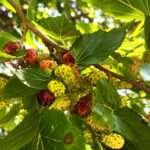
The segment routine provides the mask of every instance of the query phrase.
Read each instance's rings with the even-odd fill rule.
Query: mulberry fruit
[[[21,48],[21,46],[19,42],[11,42],[7,43],[4,47],[4,52],[8,53],[9,54],[14,54],[12,53],[16,52],[16,50]]]
[[[66,53],[63,55],[63,63],[70,65],[72,65],[76,62],[75,61],[70,51]]]
[[[81,74],[82,76],[87,78],[87,79],[92,85],[96,85],[98,80],[100,80],[100,78],[106,77],[106,74],[103,72],[102,72],[98,69],[93,66],[91,66],[87,68],[83,70],[82,70]]]
[[[75,74],[73,70],[70,66],[64,64],[60,66],[58,66],[55,70],[55,75],[62,80],[63,80],[64,83],[69,86],[74,87],[78,86],[79,85],[78,82],[77,76]]]
[[[43,70],[43,71],[48,69],[52,69],[56,67],[56,63],[55,62],[51,60],[46,59],[41,61],[40,61],[39,65],[41,70]]]
[[[39,104],[45,106],[49,105],[53,103],[55,99],[55,97],[53,93],[49,92],[49,90],[41,90],[37,95],[37,97]]]
[[[103,144],[104,144],[112,149],[119,149],[123,148],[123,147],[125,143],[124,137],[119,134],[114,133],[110,133],[112,134],[102,135],[102,140],[101,140]]]
[[[91,95],[86,95],[88,96],[85,96],[81,98],[80,99],[76,105],[75,106],[75,113],[82,117],[84,117],[88,115],[91,111],[92,105],[92,99]]]
[[[48,84],[48,88],[50,92],[55,93],[53,94],[57,97],[63,96],[65,93],[66,88],[65,87],[63,83],[59,81],[55,80],[51,80]]]
[[[31,48],[32,49],[27,49],[27,52],[25,57],[25,61],[27,64],[31,64],[32,65],[36,63],[37,59],[37,54],[35,50]]]

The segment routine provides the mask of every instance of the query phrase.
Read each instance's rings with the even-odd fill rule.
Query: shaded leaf
[[[41,133],[43,141],[44,149],[47,150],[51,149],[52,150],[60,150],[58,149],[65,150],[75,150],[73,149],[84,150],[85,148],[84,141],[80,130],[70,124],[63,113],[63,112],[58,111],[54,110],[50,110],[45,112],[42,118],[42,126],[41,128],[43,129]]]
[[[113,86],[111,82],[105,79],[102,79],[98,81],[95,93],[94,102],[95,105],[99,104],[103,104],[108,106],[114,109],[119,109],[120,107],[120,98],[118,92],[117,94],[117,89]]]
[[[15,78],[11,78],[13,79],[10,79],[3,91],[2,93],[3,97],[7,99],[15,97],[20,97],[24,96],[31,95],[35,94],[37,92],[36,90],[29,87],[28,87],[22,83],[19,79]]]

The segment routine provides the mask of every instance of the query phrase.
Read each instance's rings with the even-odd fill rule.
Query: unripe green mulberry
[[[78,81],[73,69],[69,66],[64,64],[62,64],[62,65],[57,67],[55,70],[55,75],[62,80],[63,80],[63,82],[67,85],[72,87],[80,85],[78,83]]]
[[[125,143],[124,137],[120,135],[115,133],[110,133],[112,134],[103,135],[102,137],[102,141],[101,139],[102,143],[103,143],[107,146],[111,148],[112,149],[119,149],[123,148],[123,147]]]
[[[106,77],[105,73],[100,71],[100,70],[93,66],[91,66],[87,68],[82,71],[81,74],[88,79],[88,80],[92,85],[96,85],[98,80],[100,80],[100,78]]]
[[[59,81],[55,80],[51,80],[48,84],[48,88],[50,92],[51,92],[57,97],[63,96],[65,93],[66,88],[65,87],[63,83]]]
[[[84,138],[86,142],[86,143],[91,144],[93,143],[92,132],[91,134],[90,130],[85,130],[83,133]]]
[[[0,90],[1,90],[5,87],[7,83],[7,79],[3,78],[5,77],[0,77]]]

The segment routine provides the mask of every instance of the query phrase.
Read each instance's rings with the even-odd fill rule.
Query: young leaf
[[[77,64],[83,65],[96,64],[102,63],[106,58],[120,46],[125,36],[125,32],[124,29],[118,28],[120,29],[115,29],[109,32],[102,31],[98,31],[94,33],[82,35],[80,38],[78,38],[72,47],[73,54],[75,58]]]

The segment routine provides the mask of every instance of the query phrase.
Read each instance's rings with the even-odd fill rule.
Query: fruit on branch
[[[54,102],[55,98],[54,94],[52,93],[48,90],[41,90],[37,95],[37,97],[39,104],[44,106],[48,106]]]
[[[112,149],[119,149],[123,148],[124,144],[125,144],[125,140],[124,137],[119,134],[115,133],[109,133],[111,134],[106,134],[102,135],[102,140],[101,138],[102,143],[106,145],[106,146],[111,148]]]
[[[63,63],[65,64],[72,65],[76,62],[75,61],[70,51],[68,52],[66,52],[63,56]]]
[[[64,97],[66,96],[58,98],[57,98],[54,103],[50,106],[50,109],[65,110],[69,109],[71,105],[71,101],[69,97]]]
[[[7,43],[4,47],[4,52],[9,54],[13,54],[14,53],[19,49],[21,48],[21,46],[19,42],[11,42]]]
[[[85,118],[86,125],[87,123],[90,127],[91,125],[91,128],[98,132],[109,131],[109,129],[104,123],[98,122],[99,121],[92,116],[94,115],[89,115],[89,116]]]
[[[56,80],[52,80],[48,83],[48,87],[49,91],[53,93],[56,97],[64,96],[66,88],[64,84],[61,82]]]
[[[36,63],[37,61],[37,54],[35,49],[31,48],[26,50],[25,62],[28,64],[32,65]]]
[[[57,65],[56,62],[53,61],[48,59],[46,59],[41,61],[40,61],[39,65],[41,70],[46,71],[44,70],[50,69],[54,69],[56,66]]]
[[[96,85],[98,80],[100,80],[100,78],[106,78],[107,77],[106,74],[95,67],[93,66],[91,66],[81,71],[81,75],[87,79],[92,85]]]
[[[64,64],[61,65],[57,67],[56,67],[55,71],[55,75],[62,80],[63,80],[63,82],[67,85],[71,87],[78,87],[79,86],[78,81],[79,83],[78,78],[79,77],[77,77],[75,72],[74,72],[73,68],[68,65]]]
[[[83,117],[87,116],[91,111],[92,107],[92,96],[91,95],[87,95],[81,98],[80,99],[75,106],[75,113],[80,116]]]

